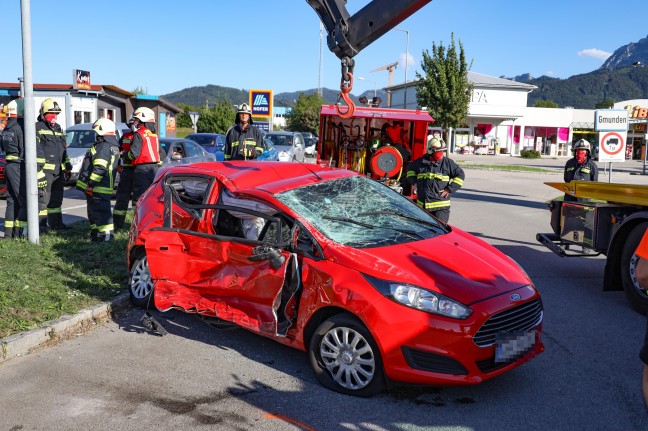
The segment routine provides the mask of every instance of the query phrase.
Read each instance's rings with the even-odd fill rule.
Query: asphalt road
[[[320,386],[311,372],[306,355],[240,329],[211,327],[195,316],[175,312],[155,314],[170,333],[162,338],[143,330],[140,321],[142,310],[124,310],[108,323],[83,336],[10,361],[0,366],[0,430],[133,430],[142,428],[240,430],[351,430],[364,431],[403,430],[648,430],[648,415],[642,404],[640,390],[641,366],[638,356],[646,320],[629,308],[623,292],[602,292],[604,258],[560,258],[535,242],[535,233],[549,231],[549,213],[542,202],[559,194],[541,182],[560,181],[560,174],[526,174],[468,169],[464,188],[454,195],[450,223],[473,234],[507,253],[525,268],[542,294],[545,308],[544,333],[545,352],[512,372],[474,387],[399,387],[370,399],[359,399],[334,393]],[[66,192],[66,221],[86,214],[81,193]],[[644,183],[643,177],[620,173],[615,181]]]

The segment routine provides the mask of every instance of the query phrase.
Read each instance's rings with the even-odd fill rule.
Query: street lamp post
[[[374,98],[377,97],[377,82],[372,80],[367,79],[363,77],[357,77],[357,79],[361,80],[365,80],[374,84]]]
[[[406,42],[405,65],[405,75],[404,96],[404,109],[407,109],[407,94],[408,74],[409,52],[409,31],[401,28],[395,27],[396,30],[402,31],[406,33]]]

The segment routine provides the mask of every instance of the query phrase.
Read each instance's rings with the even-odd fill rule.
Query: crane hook
[[[353,85],[353,76],[354,60],[348,57],[344,57],[341,62],[342,75],[341,79],[340,88],[341,91],[338,97],[338,101],[336,107],[338,114],[341,118],[351,118],[354,114],[356,107],[353,101],[348,97]],[[344,112],[341,111],[340,99],[343,99],[347,106],[347,110]]]

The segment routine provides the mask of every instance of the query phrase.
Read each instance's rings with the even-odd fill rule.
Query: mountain
[[[635,43],[630,43],[617,49],[604,63],[601,67],[601,69],[607,69],[612,70],[624,67],[632,66],[636,63],[644,64],[648,64],[648,37],[642,39]]]

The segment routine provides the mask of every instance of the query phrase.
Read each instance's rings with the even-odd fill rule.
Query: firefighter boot
[[[58,230],[67,229],[67,225],[63,224],[62,213],[58,213],[48,214],[47,219],[48,224],[51,230]]]
[[[124,228],[125,220],[125,216],[123,215],[113,214],[113,223],[115,230],[122,229]]]
[[[106,232],[98,232],[97,237],[97,241],[101,242],[105,242],[114,240],[114,236],[113,231],[108,231]]]
[[[97,242],[98,240],[98,233],[99,233],[97,229],[91,229],[90,236],[91,243],[92,242]]]
[[[45,234],[48,232],[47,219],[44,219],[39,221],[39,233],[41,234]]]
[[[4,230],[5,233],[4,236],[5,239],[10,239],[14,238],[14,227],[5,225]]]

